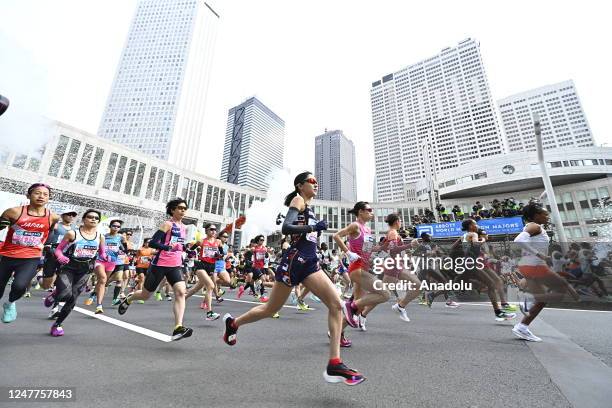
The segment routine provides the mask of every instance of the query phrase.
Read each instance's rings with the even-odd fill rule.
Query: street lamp
[[[557,229],[563,250],[568,251],[568,243],[563,226],[551,181],[545,164],[542,143],[540,118],[538,113],[534,111],[533,116],[535,135],[538,160],[542,174],[542,178],[551,209],[552,217]]]

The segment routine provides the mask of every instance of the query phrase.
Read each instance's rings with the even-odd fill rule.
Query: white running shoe
[[[447,301],[445,306],[448,308],[457,308],[461,305],[458,303],[454,301],[450,300],[448,301]]]
[[[366,324],[366,317],[360,314],[358,315],[357,316],[358,324],[361,331],[367,331]]]
[[[408,316],[407,315],[405,308],[403,308],[397,303],[396,303],[392,306],[392,310],[400,314],[400,319],[406,322],[410,322],[410,320]]]
[[[512,332],[513,333],[518,337],[527,341],[540,342],[542,341],[542,339],[536,336],[530,331],[528,327],[523,329],[520,329],[518,324],[513,327]]]

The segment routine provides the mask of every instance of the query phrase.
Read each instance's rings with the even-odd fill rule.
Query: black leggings
[[[56,289],[55,302],[65,302],[56,321],[56,325],[61,325],[71,312],[76,304],[77,299],[85,287],[89,277],[89,266],[78,268],[63,267],[60,271],[55,282]]]
[[[32,279],[36,276],[38,264],[40,258],[12,258],[3,256],[0,260],[0,300],[3,296],[5,288],[14,272],[14,279],[12,283],[9,298],[9,302],[14,302],[22,297],[25,293]]]

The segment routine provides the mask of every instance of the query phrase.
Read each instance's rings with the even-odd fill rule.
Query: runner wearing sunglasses
[[[136,291],[123,299],[118,308],[118,312],[121,316],[126,313],[128,308],[132,302],[140,300],[147,300],[159,285],[165,277],[174,290],[173,312],[175,319],[175,326],[172,336],[172,340],[178,340],[192,336],[193,329],[183,326],[183,320],[185,305],[186,288],[182,272],[182,255],[186,234],[186,229],[182,221],[187,210],[187,203],[184,199],[178,198],[167,203],[166,212],[170,219],[164,222],[153,236],[149,244],[153,248],[158,250],[154,257],[144,283],[142,290]]]
[[[303,172],[294,179],[294,189],[285,199],[284,204],[289,208],[282,227],[282,234],[292,234],[291,246],[283,257],[276,271],[276,281],[272,289],[268,302],[257,306],[235,319],[229,314],[224,315],[225,329],[223,338],[227,345],[235,345],[238,327],[272,316],[283,306],[295,285],[302,283],[321,299],[328,309],[328,325],[330,333],[329,361],[324,374],[325,381],[332,383],[344,383],[348,385],[358,385],[366,379],[362,374],[345,366],[340,357],[340,340],[342,321],[342,309],[340,299],[327,275],[320,269],[316,252],[320,232],[327,229],[327,223],[323,220],[317,220],[312,209],[308,205],[316,195],[318,190],[317,181],[310,172]]]
[[[27,191],[28,205],[6,209],[0,217],[0,229],[9,228],[4,244],[0,250],[0,299],[2,298],[9,279],[14,275],[8,299],[3,305],[3,313],[2,322],[7,323],[13,322],[17,316],[17,312],[15,302],[25,294],[29,284],[36,275],[39,261],[42,255],[42,250],[50,232],[61,217],[45,208],[50,196],[50,187],[42,183],[37,183],[30,186]]]

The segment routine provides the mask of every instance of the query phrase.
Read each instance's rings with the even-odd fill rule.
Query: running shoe
[[[220,316],[221,315],[217,313],[212,311],[208,311],[205,318],[208,321],[212,321],[217,320]]]
[[[407,315],[405,308],[403,308],[397,303],[392,306],[392,310],[398,313],[399,313],[399,315],[400,319],[406,322],[410,322],[410,320],[408,316]]]
[[[139,304],[143,304],[146,302],[143,300],[138,300],[137,303]]]
[[[259,300],[264,303],[265,303],[270,299],[266,296],[261,296]]]
[[[181,339],[189,337],[192,335],[193,331],[191,328],[186,327],[182,326],[179,326],[174,329],[172,336],[172,341],[177,341]]]
[[[308,305],[303,302],[303,300],[298,299],[297,302],[297,308],[302,311],[307,311],[311,308]]]
[[[527,341],[540,342],[542,341],[542,339],[536,336],[530,331],[528,327],[526,327],[521,329],[518,324],[513,327],[512,332],[514,334],[518,337]]]
[[[280,314],[277,312],[273,314],[272,317],[273,318],[277,319],[280,318]]]
[[[112,305],[115,306],[116,306],[122,302],[122,299],[118,298],[114,298],[112,301]]]
[[[17,314],[15,302],[11,303],[6,302],[3,306],[3,314],[2,321],[5,323],[10,323],[16,320]]]
[[[55,305],[51,310],[48,317],[50,320],[54,320],[55,319],[59,316],[59,312],[60,310],[59,305]]]
[[[329,383],[340,383],[342,382],[347,385],[357,385],[363,382],[366,378],[362,374],[355,370],[348,368],[345,364],[341,363],[336,365],[328,365],[326,371],[323,373],[325,381]]]
[[[204,310],[207,309],[207,304],[205,300],[203,299],[200,305],[200,308]]]
[[[224,315],[223,320],[225,324],[225,331],[223,337],[225,343],[231,346],[235,345],[237,340],[237,328],[235,328],[234,323],[235,319],[231,316],[232,315],[228,313]]]
[[[31,296],[31,292],[29,291],[27,291],[24,295],[25,298],[30,298]]]
[[[218,303],[222,303],[224,300],[224,298],[220,297],[216,297],[217,304]]]
[[[360,314],[357,317],[358,321],[358,325],[362,332],[363,331],[367,331],[366,324],[366,317]]]
[[[448,300],[445,306],[449,308],[457,308],[461,305],[460,304],[454,301],[450,300]]]
[[[427,306],[431,308],[433,302],[435,297],[433,292],[427,292],[426,295],[426,302]]]
[[[85,305],[87,306],[92,305],[95,299],[96,299],[96,295],[95,294],[87,298],[84,302]]]
[[[243,285],[238,288],[237,299],[240,299],[244,293],[245,290],[244,285]]]
[[[165,298],[166,301],[172,301],[172,297],[170,295],[166,295]]]
[[[262,297],[258,294],[255,293],[251,295],[253,296],[258,300]]]
[[[62,326],[60,325],[54,324],[51,326],[50,335],[54,337],[59,337],[64,335],[64,331]]]
[[[426,302],[425,297],[424,295],[420,297],[419,300],[418,304],[421,305],[427,305],[427,300]]]
[[[125,298],[119,303],[118,309],[118,313],[121,315],[125,314],[127,311],[130,305],[129,301],[130,297],[129,296]]]
[[[55,302],[55,298],[54,297],[56,293],[55,291],[54,291],[44,298],[44,306],[47,308],[51,307]]]
[[[39,290],[41,289],[41,285],[38,283],[37,283],[34,288],[35,290]]]
[[[97,305],[94,313],[97,314],[104,314],[104,311],[102,305]]]
[[[217,297],[221,298],[226,292],[224,291],[226,290],[220,289],[219,290],[218,295]]]
[[[519,308],[515,305],[511,304],[507,304],[501,307],[504,312],[516,312]]]
[[[346,338],[344,332],[341,333],[340,343],[340,347],[345,348],[350,348],[352,345],[352,341]]]
[[[516,317],[516,313],[500,311],[499,313],[496,313],[495,318],[496,321],[503,321],[512,319]]]
[[[342,309],[345,319],[350,326],[354,328],[358,328],[358,322],[356,319],[357,310],[354,309],[352,305],[352,300],[346,300],[345,302],[341,302]]]
[[[318,303],[321,303],[321,301],[318,297],[311,293],[309,296],[310,299]]]
[[[161,301],[163,300],[162,296],[160,292],[156,292],[155,294],[155,298],[157,301]]]

